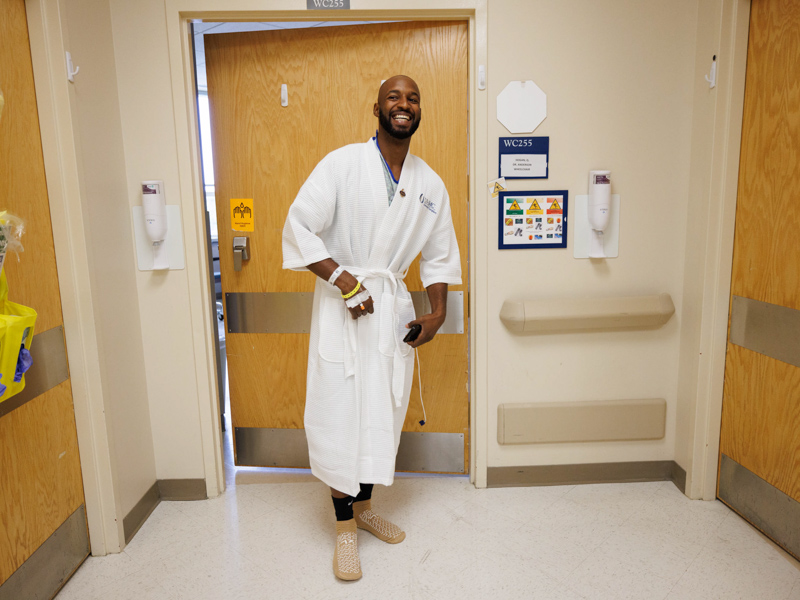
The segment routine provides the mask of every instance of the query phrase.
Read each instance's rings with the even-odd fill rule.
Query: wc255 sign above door
[[[540,191],[520,192],[504,191],[499,194],[499,232],[498,249],[543,248],[567,248],[567,240],[568,190],[558,190],[556,191]]]

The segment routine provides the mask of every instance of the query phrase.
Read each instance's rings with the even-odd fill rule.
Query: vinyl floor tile
[[[108,599],[121,600],[177,600],[177,597],[173,595],[152,578],[147,572],[141,570],[109,583],[102,587],[94,589],[88,589],[82,586],[77,582],[70,581],[67,586],[58,596],[59,600],[63,598],[79,598],[83,600],[104,600]],[[76,589],[76,593],[71,593],[67,588]]]
[[[541,600],[577,600],[581,597],[539,569],[539,560],[531,555],[516,553],[494,553],[480,555],[475,569],[466,580],[465,598],[490,598],[498,600],[508,600],[521,598]]]
[[[800,600],[800,577],[798,577],[791,591],[786,600]]]
[[[704,548],[666,598],[670,600],[697,598],[727,600],[783,600],[788,598],[797,580],[797,571],[775,550],[770,548],[758,556],[749,555],[732,548],[724,552],[716,548]]]
[[[123,581],[129,576],[138,574],[141,570],[141,566],[130,558],[125,552],[101,557],[88,557],[78,570],[66,584],[58,595],[59,600],[69,600],[76,599],[87,600],[104,597],[104,589]]]
[[[332,573],[335,524],[329,489],[303,470],[227,469],[228,490],[218,498],[195,502],[162,502],[121,554],[88,558],[56,598],[60,600],[361,600],[529,600],[676,600],[687,599],[800,600],[800,563],[787,556],[720,502],[690,501],[669,482],[475,490],[466,477],[398,474],[392,487],[375,486],[372,508],[407,531],[407,538],[398,545],[385,544],[364,530],[357,535],[364,578],[356,582],[339,582]]]

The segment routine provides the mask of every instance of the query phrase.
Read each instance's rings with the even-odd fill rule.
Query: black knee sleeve
[[[332,496],[332,499],[336,515],[336,521],[344,521],[352,519],[354,518],[353,507],[354,498],[351,496],[347,496],[343,498],[337,498]]]

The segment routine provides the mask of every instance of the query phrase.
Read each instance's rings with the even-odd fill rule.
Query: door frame
[[[485,307],[488,287],[486,263],[488,252],[488,230],[476,228],[478,202],[486,193],[478,183],[487,181],[488,102],[486,93],[478,93],[474,86],[478,64],[485,65],[487,53],[487,17],[486,0],[409,0],[403,10],[384,9],[382,0],[361,0],[362,10],[314,11],[298,8],[299,0],[274,0],[267,11],[260,2],[249,0],[234,0],[221,12],[216,0],[165,0],[172,85],[173,109],[178,147],[180,198],[183,217],[197,383],[202,445],[208,495],[213,498],[225,489],[224,467],[217,390],[211,307],[207,283],[209,277],[202,195],[202,170],[196,110],[193,56],[190,21],[223,21],[384,20],[463,20],[468,22],[469,34],[468,66],[469,76],[469,231],[470,415],[470,480],[479,487],[486,487],[488,433],[486,356],[488,323]]]
[[[696,45],[696,81],[691,151],[690,196],[708,204],[706,227],[691,239],[688,235],[684,260],[684,298],[681,319],[681,355],[678,382],[678,417],[685,421],[679,425],[676,441],[676,460],[687,472],[685,493],[690,499],[716,500],[725,363],[726,357],[737,195],[751,0],[701,0],[698,16],[698,33],[708,34],[707,39],[698,38]],[[711,55],[717,55],[717,87],[711,91],[703,79],[710,66]],[[705,248],[698,257],[693,257],[689,251],[694,248]]]
[[[65,48],[59,4],[48,0],[25,0],[44,165],[45,169],[63,318],[64,334],[67,350],[87,519],[92,555],[97,556],[119,552],[124,544],[123,515],[116,493],[117,480],[112,461],[113,441],[107,420],[99,365],[101,361],[90,282],[90,258],[86,240],[75,137],[68,85],[65,80]]]

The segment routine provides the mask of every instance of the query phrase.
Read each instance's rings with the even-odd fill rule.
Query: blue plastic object
[[[33,361],[29,351],[22,345],[20,350],[14,378],[14,382],[20,382],[25,372],[29,370],[32,365]]]

